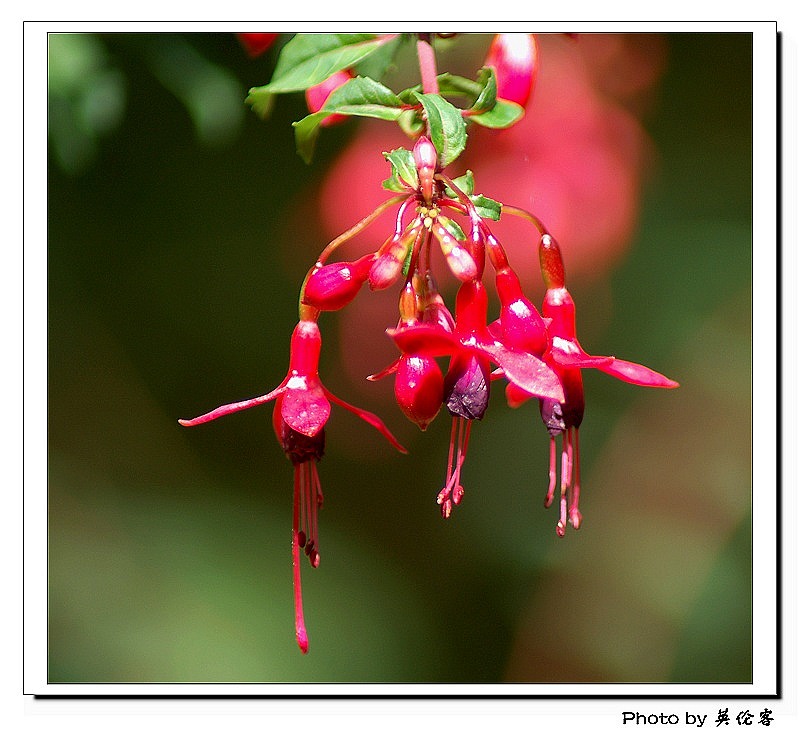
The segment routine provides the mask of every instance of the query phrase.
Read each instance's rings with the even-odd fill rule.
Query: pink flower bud
[[[497,93],[500,98],[514,102],[524,107],[528,100],[534,87],[538,71],[538,47],[534,35],[525,33],[496,34],[483,65],[494,68],[497,81]]]
[[[369,282],[371,290],[382,290],[394,283],[401,275],[405,261],[420,231],[421,223],[417,222],[411,226],[399,237],[395,236],[386,241],[377,253],[377,257],[371,267],[369,273]]]
[[[430,203],[433,195],[434,181],[434,176],[437,170],[438,164],[438,154],[435,147],[427,137],[423,136],[417,140],[413,150],[413,153],[420,184],[420,190],[426,202]]]
[[[311,113],[319,112],[325,105],[328,99],[333,92],[355,76],[348,70],[342,70],[335,73],[322,82],[306,90],[305,95],[308,108]],[[323,119],[319,125],[326,127],[340,123],[347,119],[348,115],[334,114]]]
[[[339,310],[353,300],[368,276],[376,254],[369,254],[354,262],[337,262],[325,265],[313,271],[306,284],[303,295],[302,302],[324,311],[332,311]]]
[[[442,405],[444,390],[444,378],[436,360],[430,356],[411,356],[402,356],[398,364],[395,379],[395,396],[399,407],[408,418],[419,426],[424,431],[437,415]]]
[[[433,234],[439,242],[451,272],[462,282],[467,282],[478,278],[478,267],[467,249],[460,244],[440,222],[435,222],[432,227]]]
[[[250,57],[254,58],[259,56],[269,49],[280,34],[278,33],[236,33],[238,39]]]
[[[565,276],[563,260],[559,246],[555,239],[551,235],[547,233],[541,236],[539,243],[539,252],[541,272],[547,289],[563,288],[565,284]]]

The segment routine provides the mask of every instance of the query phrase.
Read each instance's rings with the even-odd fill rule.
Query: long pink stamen
[[[304,622],[300,565],[300,555],[299,534],[301,489],[303,481],[302,468],[303,464],[295,465],[294,473],[293,519],[292,540],[293,594],[294,592],[295,624],[296,638],[298,645],[303,653],[308,653],[308,637]]]
[[[465,460],[469,442],[472,421],[459,416],[453,416],[450,444],[448,458],[448,466],[445,484],[437,497],[437,504],[441,505],[443,517],[448,518],[452,510],[452,506],[460,504],[464,493],[463,487],[460,482],[460,477]]]
[[[549,446],[550,457],[549,464],[549,484],[544,503],[545,508],[549,508],[553,501],[555,488],[557,481],[557,457],[556,438],[551,435]]]
[[[576,530],[580,527],[582,520],[582,516],[579,510],[580,482],[579,448],[578,433],[578,428],[573,428],[573,477],[572,496],[569,514],[571,524]]]

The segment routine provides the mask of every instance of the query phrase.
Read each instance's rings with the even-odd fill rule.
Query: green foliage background
[[[554,512],[542,510],[548,443],[533,408],[510,412],[499,400],[472,438],[463,507],[445,524],[433,501],[444,471],[449,423],[444,417],[422,436],[389,404],[390,385],[376,390],[376,406],[412,451],[402,459],[341,414],[335,414],[323,463],[322,566],[303,570],[311,651],[303,658],[294,643],[290,576],[291,468],[273,439],[269,412],[253,411],[187,431],[175,419],[269,390],[283,378],[300,280],[326,239],[313,219],[315,185],[354,126],[325,130],[310,168],[296,157],[291,122],[306,114],[302,95],[283,95],[265,123],[242,104],[248,87],[268,81],[277,50],[250,61],[231,34],[127,34],[51,38],[48,212],[48,678],[54,682],[582,682],[739,682],[751,679],[751,157],[751,40],[748,34],[681,34],[668,36],[668,64],[655,113],[645,121],[661,158],[647,190],[636,242],[608,284],[575,289],[584,346],[647,363],[683,383],[677,392],[642,391],[587,371],[587,417],[582,429],[584,529],[557,541]],[[326,383],[346,398],[355,392],[337,366],[335,318],[324,324]],[[471,38],[466,45],[477,70],[488,39]]]

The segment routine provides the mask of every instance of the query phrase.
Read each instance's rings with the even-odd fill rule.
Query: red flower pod
[[[544,321],[535,306],[524,296],[519,280],[511,269],[496,274],[496,285],[501,304],[500,319],[501,340],[506,346],[524,351],[542,357],[548,346],[547,330]]]
[[[322,82],[307,89],[305,93],[306,102],[310,112],[315,113],[321,110],[325,105],[328,99],[333,92],[347,82],[355,77],[349,70],[342,70],[335,73]],[[339,114],[332,114],[321,121],[320,125],[325,127],[337,124],[342,122],[348,118],[348,116]]]
[[[520,33],[496,34],[483,66],[494,67],[497,83],[497,94],[499,98],[514,102],[524,107],[528,101],[535,85],[538,69],[538,46],[535,38],[532,34]]]
[[[303,294],[302,302],[323,311],[332,311],[339,310],[353,300],[369,275],[370,269],[375,259],[375,254],[368,254],[354,262],[337,262],[325,265],[313,270],[306,283]]]
[[[441,370],[433,357],[424,355],[405,355],[400,358],[395,376],[395,397],[399,407],[408,418],[419,426],[424,431],[437,415],[442,405],[444,390],[444,380]]]
[[[387,288],[397,280],[402,273],[404,264],[420,232],[422,222],[418,219],[400,236],[395,236],[386,241],[378,252],[375,260],[370,268],[368,277],[370,288],[374,290],[381,290]]]
[[[247,53],[252,58],[258,57],[271,47],[275,40],[279,37],[280,33],[236,33],[237,37]]]

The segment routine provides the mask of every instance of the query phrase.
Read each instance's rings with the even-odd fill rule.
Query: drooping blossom
[[[298,645],[304,653],[308,651],[308,638],[304,620],[300,572],[300,552],[304,551],[313,567],[319,566],[318,510],[322,503],[322,491],[316,465],[324,453],[325,427],[329,418],[332,402],[348,410],[376,429],[400,452],[407,452],[375,414],[356,407],[339,398],[324,386],[320,379],[318,368],[321,345],[321,337],[318,325],[315,320],[301,319],[296,326],[291,337],[289,367],[288,373],[278,386],[267,394],[246,400],[227,404],[192,419],[178,421],[182,426],[195,426],[238,411],[258,406],[276,400],[272,424],[279,442],[294,468],[292,543],[293,581],[295,612],[295,632]]]
[[[560,248],[553,237],[546,233],[539,240],[539,254],[542,275],[546,286],[542,315],[548,321],[549,347],[542,358],[558,375],[564,394],[563,401],[546,398],[539,399],[541,417],[550,435],[549,487],[544,501],[547,508],[552,504],[557,483],[557,461],[556,438],[560,436],[562,440],[560,472],[560,513],[556,531],[560,537],[566,533],[567,521],[576,529],[580,527],[582,517],[579,509],[580,487],[579,444],[579,428],[584,417],[585,401],[581,370],[593,368],[626,382],[640,386],[667,388],[677,388],[678,383],[645,366],[613,357],[590,355],[581,346],[576,336],[575,307],[574,302],[565,285],[565,271]],[[517,407],[532,396],[513,382],[505,388],[509,405]]]

